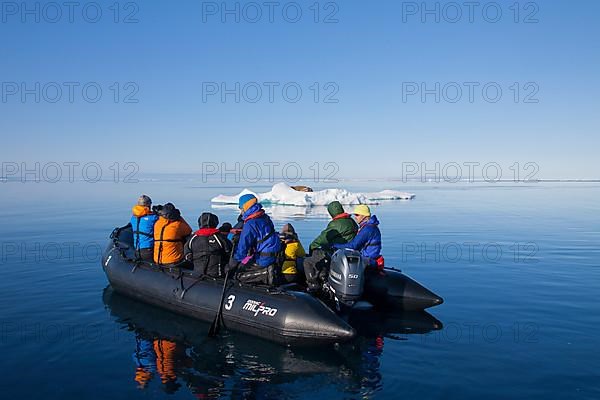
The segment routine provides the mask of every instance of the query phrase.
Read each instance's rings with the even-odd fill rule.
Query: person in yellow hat
[[[374,267],[383,266],[383,258],[381,255],[382,244],[381,239],[381,233],[379,229],[379,222],[376,216],[371,214],[369,206],[364,204],[360,204],[355,207],[353,213],[354,217],[359,226],[358,234],[349,242],[345,244],[337,244],[333,245],[336,249],[345,248],[360,251],[362,256],[368,259],[368,266]]]

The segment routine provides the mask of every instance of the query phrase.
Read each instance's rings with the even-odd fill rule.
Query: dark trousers
[[[142,249],[136,250],[136,258],[140,259],[140,260],[149,262],[153,262],[153,256],[154,252],[152,248],[148,248],[150,249]]]
[[[297,283],[299,279],[298,278],[297,274],[281,274],[283,284],[290,283]]]
[[[326,280],[329,270],[330,257],[328,253],[321,249],[314,249],[310,256],[304,259],[304,268],[307,284],[309,288],[314,289],[320,287],[322,283]]]
[[[224,276],[223,269],[220,264],[212,265],[206,265],[206,262],[198,261],[193,262],[193,270],[196,275],[206,275],[210,277],[216,278],[220,278]]]
[[[240,270],[236,276],[239,281],[246,284],[253,284],[266,285],[273,286],[279,283],[278,275],[275,266],[271,265],[267,267],[264,267],[254,264],[240,267]]]

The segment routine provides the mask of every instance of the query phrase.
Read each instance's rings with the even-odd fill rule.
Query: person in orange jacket
[[[156,207],[159,218],[154,227],[154,262],[161,265],[167,265],[179,263],[184,259],[184,244],[187,238],[192,232],[192,230],[188,223],[182,218],[179,210],[171,203],[168,203],[163,206]]]

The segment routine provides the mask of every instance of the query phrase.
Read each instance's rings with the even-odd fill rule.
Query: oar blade
[[[208,337],[214,338],[212,337],[214,337],[218,334],[219,328],[218,318],[214,320],[209,329],[208,333]]]
[[[219,332],[222,319],[222,315],[223,303],[228,281],[229,275],[229,270],[225,276],[224,282],[218,309],[214,320],[210,328],[208,333],[208,337],[215,337]]]

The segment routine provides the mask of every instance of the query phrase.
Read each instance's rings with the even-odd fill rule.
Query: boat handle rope
[[[180,283],[180,288],[182,292],[186,289],[185,288],[183,282],[183,270],[181,269],[180,268],[178,277],[175,279],[178,279]]]
[[[201,275],[201,276],[192,282],[188,287],[183,289],[181,295],[180,294],[180,299],[183,299],[188,290],[192,288],[194,286],[199,282],[201,281],[210,279],[216,282],[218,280],[215,278],[211,277],[207,275]]]
[[[389,270],[399,272],[403,272],[401,271],[403,270],[392,267],[384,267],[384,270]]]

